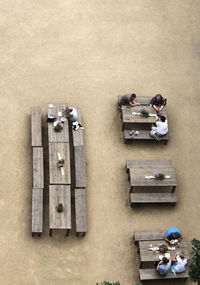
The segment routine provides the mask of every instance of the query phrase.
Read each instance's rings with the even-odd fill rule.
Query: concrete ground
[[[9,285],[67,285],[94,284],[103,280],[115,281],[120,280],[123,285],[134,285],[138,279],[138,272],[136,260],[136,251],[132,241],[133,231],[164,228],[176,226],[182,230],[183,236],[188,242],[194,237],[199,238],[199,215],[200,211],[199,196],[199,186],[200,182],[199,167],[200,140],[199,131],[200,97],[200,38],[199,34],[200,18],[200,4],[198,0],[90,0],[84,1],[44,0],[9,0],[0,2],[0,33],[1,99],[0,109],[2,126],[0,130],[1,163],[0,168],[1,185],[0,204],[1,227],[0,238],[1,257],[0,262],[0,284]],[[71,105],[79,105],[82,111],[85,130],[84,134],[87,164],[87,203],[88,233],[84,239],[76,239],[73,228],[71,235],[66,239],[62,233],[57,233],[50,239],[48,235],[48,183],[45,190],[44,219],[44,235],[40,238],[31,238],[31,219],[32,159],[30,141],[30,110],[33,105],[41,106],[44,120],[48,102],[67,102]],[[133,145],[123,145],[120,120],[116,110],[117,95],[134,91],[139,96],[151,96],[160,93],[168,99],[169,126],[171,139],[167,146],[154,144],[140,143]],[[178,181],[177,193],[179,201],[175,207],[165,206],[143,206],[130,209],[128,199],[129,184],[124,168],[127,159],[171,159],[177,171]]]

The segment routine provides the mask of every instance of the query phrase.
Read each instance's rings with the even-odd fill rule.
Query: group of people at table
[[[151,129],[150,134],[151,136],[156,138],[160,136],[166,135],[168,132],[168,123],[166,117],[161,114],[161,112],[166,105],[167,99],[164,99],[161,94],[156,94],[150,101],[150,106],[156,111],[157,115],[155,122],[155,126],[153,125]],[[142,104],[138,102],[135,102],[136,96],[136,94],[132,93],[130,94],[126,94],[122,96],[121,97],[119,103],[120,106],[124,105],[132,107],[139,106]]]
[[[172,258],[163,257],[162,260],[158,261],[157,260],[154,264],[156,268],[156,269],[160,275],[165,275],[171,270],[176,276],[176,273],[180,273],[185,271],[187,263],[187,260],[184,255],[184,252],[176,252],[175,256]],[[173,228],[169,228],[166,233],[164,239],[171,245],[177,245],[181,240],[182,239],[180,230],[172,227]]]

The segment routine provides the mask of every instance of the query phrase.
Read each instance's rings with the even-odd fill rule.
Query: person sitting
[[[169,228],[164,238],[169,244],[174,245],[181,241],[182,237],[181,238],[181,233],[179,229],[175,228],[171,227],[173,228]]]
[[[158,115],[155,122],[156,126],[152,126],[152,128],[150,132],[150,136],[154,137],[159,139],[159,137],[167,134],[168,132],[168,124],[167,120],[165,116]]]
[[[161,261],[158,264],[156,268],[156,269],[160,275],[166,275],[169,271],[171,267],[171,259],[169,259],[165,257],[163,257]]]
[[[173,259],[172,271],[174,274],[184,272],[186,270],[187,260],[187,258],[186,260],[183,252],[180,253],[180,255],[178,251]]]
[[[155,95],[150,101],[150,106],[152,106],[157,112],[161,112],[164,107],[166,104],[167,99],[165,99],[159,94]]]
[[[135,102],[136,94],[132,93],[133,94],[126,94],[122,96],[119,98],[119,102],[118,103],[121,108],[121,105],[127,105],[133,107],[141,105],[142,104],[138,103]]]
[[[78,116],[77,114],[77,110],[73,107],[67,106],[66,109],[66,116],[70,122],[75,122],[77,120],[77,116]]]

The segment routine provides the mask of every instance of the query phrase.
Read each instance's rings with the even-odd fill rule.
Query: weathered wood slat
[[[152,230],[150,231],[135,231],[134,234],[133,238],[135,242],[136,243],[140,241],[148,241],[159,240],[163,240],[165,235],[167,231],[168,230]]]
[[[131,205],[137,204],[140,203],[173,203],[173,204],[177,202],[177,197],[175,193],[130,193],[130,199]]]
[[[163,168],[170,167],[171,169],[172,165],[172,161],[170,160],[127,160],[126,163],[126,167],[127,169],[132,168],[138,168],[136,167],[140,168],[153,167],[165,167]]]
[[[32,146],[36,147],[38,146],[42,146],[42,128],[41,115],[41,111],[40,107],[32,107],[31,110],[31,134]]]
[[[82,146],[84,145],[83,134],[83,130],[79,128],[77,131],[72,130],[73,140],[73,146]],[[77,119],[80,124],[82,124],[82,120],[81,113],[80,109],[77,107],[74,108],[77,110],[77,115],[78,115]]]
[[[55,132],[54,129],[54,123],[48,123],[48,135],[49,143],[52,142],[56,142],[65,143],[69,142],[69,132],[68,121],[67,119],[64,123],[63,130],[60,132]],[[50,108],[48,104],[48,114],[53,115],[57,118],[59,118],[58,116],[58,112],[62,112],[62,113],[64,117],[65,113],[64,109],[66,109],[66,104],[53,104],[53,108]]]
[[[165,142],[169,140],[169,133],[165,134],[167,135],[159,136],[159,141],[157,139],[151,136],[150,135],[150,131],[148,130],[139,130],[139,134],[134,136],[135,137],[131,137],[130,132],[130,130],[124,130],[123,133],[123,137],[126,143],[127,142],[134,142],[136,140],[147,140],[156,141],[160,142],[161,141],[165,141]],[[136,128],[135,131],[137,130]]]
[[[49,188],[49,213],[50,229],[71,229],[71,190],[70,185],[50,185]],[[57,207],[59,203],[63,203],[63,210],[65,210],[61,213],[58,213],[57,208]]]
[[[150,105],[150,103],[151,97],[143,96],[137,96],[135,100],[134,101],[138,103],[141,103],[142,106],[146,106]],[[118,96],[118,102],[120,102],[120,98],[123,96]]]
[[[75,189],[75,208],[76,226],[76,232],[79,233],[85,234],[87,231],[86,211],[86,193],[85,189]]]
[[[44,188],[44,176],[43,159],[43,147],[34,147],[32,148],[33,150],[33,188]]]
[[[39,233],[39,234],[43,232],[43,189],[38,189],[33,188],[32,191],[32,233]]]
[[[86,186],[86,176],[85,161],[85,157],[84,146],[75,146],[74,149],[75,167],[75,187],[78,188],[85,188]]]
[[[176,274],[176,276],[170,271],[164,276],[162,276],[158,273],[157,273],[155,269],[139,269],[140,280],[143,281],[152,280],[169,279],[185,279],[189,278],[189,276],[187,272],[184,272]]]
[[[50,184],[71,184],[71,179],[70,160],[70,154],[69,143],[49,143],[49,166]],[[65,162],[63,168],[64,171],[64,175],[61,175],[61,170],[57,168],[58,157],[58,153],[60,153],[61,158],[64,159]]]

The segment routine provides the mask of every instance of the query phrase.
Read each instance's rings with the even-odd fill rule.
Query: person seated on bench
[[[119,105],[121,108],[121,105],[128,105],[132,107],[138,106],[142,104],[138,103],[137,103],[134,101],[136,97],[136,94],[132,93],[133,94],[126,94],[120,97],[119,101]]]
[[[158,94],[156,95],[152,98],[150,102],[150,106],[152,107],[158,112],[162,111],[162,110],[166,104],[167,99],[165,99],[161,96],[163,95]]]
[[[175,228],[171,227],[173,228],[169,228],[164,238],[169,244],[174,245],[181,241],[182,237],[181,238],[181,233],[179,229]]]
[[[77,110],[73,107],[71,107],[67,106],[66,109],[66,116],[71,123],[72,121],[73,128],[75,131],[79,129],[80,126],[80,129],[83,129],[83,126],[77,121],[78,113],[77,115]]]
[[[178,251],[175,256],[172,261],[173,261],[172,270],[172,272],[176,273],[174,274],[184,272],[186,270],[187,260],[187,258],[186,260],[183,252],[180,253],[180,255]]]
[[[158,262],[156,269],[160,275],[165,275],[170,271],[171,265],[171,259],[169,259],[165,257],[164,256],[160,262]]]
[[[167,120],[165,116],[162,116],[158,114],[155,122],[156,124],[156,126],[152,126],[152,128],[150,132],[150,136],[157,138],[160,136],[166,135],[168,132],[168,124]]]

